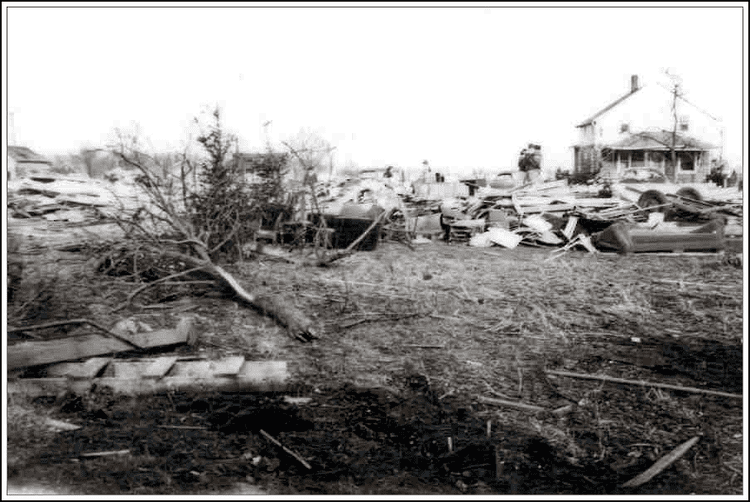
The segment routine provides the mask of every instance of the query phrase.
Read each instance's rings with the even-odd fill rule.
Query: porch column
[[[621,172],[621,156],[619,151],[614,151],[615,159],[615,173],[619,175]]]

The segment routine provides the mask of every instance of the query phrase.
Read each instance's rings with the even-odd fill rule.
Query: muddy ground
[[[173,327],[181,317],[192,315],[200,329],[197,345],[175,349],[175,354],[217,357],[238,353],[248,360],[287,360],[293,379],[287,392],[271,394],[167,394],[138,398],[115,396],[103,388],[88,395],[38,399],[8,396],[8,480],[16,489],[32,486],[66,494],[202,494],[235,493],[297,494],[713,494],[743,493],[743,401],[720,396],[550,376],[547,371],[562,370],[738,393],[743,393],[743,270],[719,255],[694,256],[596,255],[575,251],[548,262],[549,248],[481,249],[435,242],[410,248],[386,241],[373,252],[360,252],[325,269],[297,266],[264,258],[226,267],[250,289],[282,296],[318,321],[322,338],[306,345],[292,338],[273,321],[203,285],[175,290],[162,285],[139,297],[138,306],[114,312],[136,285],[126,280],[93,273],[91,247],[69,252],[54,251],[44,237],[25,241],[27,288],[9,307],[9,326],[31,325],[52,320],[86,317],[108,326],[129,316],[156,327]],[[670,467],[637,489],[620,487],[674,448],[697,435],[700,441]],[[483,397],[511,400],[552,410],[575,404],[568,414],[537,413],[482,403]],[[79,430],[58,432],[42,426],[49,417],[81,426]],[[41,336],[69,336],[86,330],[79,327],[36,333]],[[310,468],[267,440],[261,429],[298,455]],[[115,456],[85,457],[82,453],[121,452]]]

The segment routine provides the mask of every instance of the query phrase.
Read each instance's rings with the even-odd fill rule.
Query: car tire
[[[670,203],[669,202],[665,194],[657,190],[647,190],[638,198],[637,204],[639,207],[645,210],[653,206],[658,206]],[[660,212],[664,212],[668,207],[663,207],[656,209]],[[653,209],[646,212],[654,211]]]
[[[683,187],[676,191],[676,195],[697,201],[702,201],[703,198],[699,191],[694,188],[690,187]]]

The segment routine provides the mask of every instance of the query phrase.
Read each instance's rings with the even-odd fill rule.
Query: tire
[[[694,188],[690,187],[684,187],[677,190],[676,195],[697,201],[702,201],[703,198],[699,191]]]
[[[637,205],[643,209],[646,209],[653,206],[657,206],[662,205],[670,203],[669,202],[666,196],[661,192],[657,190],[648,190],[640,196],[638,200]],[[663,207],[656,209],[660,212],[665,212],[666,207]]]

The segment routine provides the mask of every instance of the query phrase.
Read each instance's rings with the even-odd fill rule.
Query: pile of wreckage
[[[261,226],[256,237],[278,243],[295,244],[309,245],[325,231],[325,247],[343,248],[355,244],[357,250],[373,250],[381,239],[403,242],[410,246],[437,240],[479,247],[497,246],[512,249],[518,246],[551,247],[554,255],[577,247],[594,252],[680,252],[724,250],[727,238],[742,237],[742,192],[732,189],[702,187],[702,192],[678,190],[679,195],[664,194],[656,190],[641,190],[632,187],[622,190],[606,190],[601,186],[569,186],[567,180],[541,181],[521,186],[497,188],[489,186],[477,187],[463,182],[402,184],[386,179],[347,178],[318,183],[313,192],[309,190],[301,207],[276,210]],[[136,184],[125,180],[102,181],[81,177],[33,177],[9,182],[9,215],[18,218],[40,218],[84,225],[108,219],[128,209],[135,210],[143,201],[138,202]]]
[[[641,190],[632,187],[612,193],[599,186],[569,186],[566,180],[535,183],[518,187],[497,188],[480,187],[469,196],[469,186],[461,183],[442,183],[419,185],[413,191],[378,180],[367,179],[323,186],[320,192],[320,209],[337,232],[347,233],[346,223],[352,228],[342,245],[349,244],[373,219],[382,218],[382,225],[374,230],[382,238],[399,240],[405,235],[413,245],[441,239],[450,244],[465,244],[476,247],[498,246],[511,249],[520,245],[553,248],[553,255],[578,247],[592,253],[611,251],[623,253],[640,252],[691,252],[720,251],[725,249],[726,239],[742,235],[742,194],[735,189],[703,188],[705,199],[695,191],[680,195],[663,194],[655,190]],[[374,247],[377,239],[369,239],[369,249]]]
[[[442,200],[440,216],[446,242],[467,242],[470,246],[485,247],[496,245],[512,249],[519,245],[556,247],[555,253],[579,246],[591,252],[603,251],[632,252],[718,251],[724,249],[726,236],[742,236],[742,199],[736,190],[715,190],[707,192],[713,197],[699,200],[679,195],[666,195],[654,190],[642,191],[630,188],[638,196],[635,200],[621,191],[614,195],[600,196],[601,189],[584,186],[569,187],[566,180],[542,182],[505,190],[482,187],[471,197]]]
[[[9,216],[16,218],[30,218],[39,217],[49,221],[59,221],[80,224],[87,224],[112,218],[117,211],[121,211],[125,208],[135,209],[138,203],[132,184],[116,183],[93,179],[83,175],[57,175],[49,173],[8,181],[8,199],[7,204]]]

